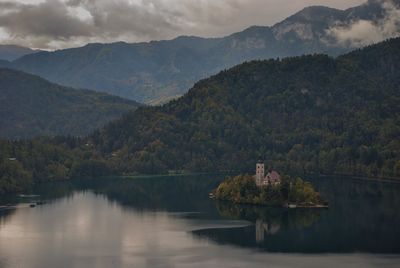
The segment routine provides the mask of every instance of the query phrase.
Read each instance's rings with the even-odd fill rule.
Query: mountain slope
[[[0,140],[0,193],[20,191],[33,182],[82,177],[95,177],[103,175],[146,173],[158,174],[173,170],[204,171],[233,170],[237,172],[253,172],[254,163],[260,159],[265,159],[269,165],[285,173],[321,173],[400,178],[400,38],[355,51],[335,59],[324,55],[304,56],[280,60],[254,61],[237,66],[196,84],[186,95],[163,106],[155,107],[141,107],[110,124],[86,138],[60,137],[18,141]]]
[[[85,135],[127,112],[138,107],[137,103],[112,96],[87,90],[79,90],[68,88],[53,84],[39,77],[7,69],[0,69],[0,136],[13,139],[18,138],[25,138],[40,135]]]
[[[10,62],[5,60],[0,60],[0,68],[5,68],[9,66],[10,64]]]
[[[270,165],[284,171],[307,172],[340,173],[375,176],[400,176],[400,87],[400,39],[395,39],[334,59],[324,55],[306,56],[279,60],[257,61],[243,64],[198,83],[183,97],[161,107],[141,108],[95,133],[91,140],[104,157],[124,172],[157,173],[172,169],[199,170],[249,170],[258,158],[265,158]]]
[[[363,44],[342,40],[338,41],[335,34],[361,19],[367,20],[378,25],[387,12],[379,0],[371,0],[366,4],[346,10],[340,10],[317,6],[307,8],[271,27],[255,26],[223,38],[210,39],[195,37],[180,37],[173,40],[131,44],[121,42],[110,44],[90,44],[81,48],[69,49],[52,52],[42,52],[23,57],[13,62],[10,66],[27,72],[39,75],[54,82],[74,87],[95,89],[142,102],[157,103],[158,101],[181,95],[197,81],[219,71],[249,60],[293,56],[316,53],[325,53],[331,55],[338,55]],[[396,33],[400,33],[398,24]]]
[[[23,56],[39,52],[38,50],[35,50],[28,48],[15,45],[0,45],[0,60],[12,61]]]

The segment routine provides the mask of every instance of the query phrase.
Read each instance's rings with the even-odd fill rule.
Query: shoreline
[[[124,175],[110,175],[100,176],[89,178],[78,177],[61,179],[45,181],[38,181],[24,189],[20,191],[6,192],[0,194],[7,195],[18,194],[30,189],[30,188],[41,184],[63,182],[77,180],[87,179],[108,178],[133,179],[150,178],[173,177],[179,176],[181,177],[188,176],[223,175],[233,175],[237,173],[233,171],[217,171],[213,172],[200,172],[198,173],[194,172],[170,174],[146,174]],[[311,173],[307,173],[303,175],[313,176],[315,178],[325,178],[329,179],[331,177],[339,178],[357,181],[372,182],[376,182],[388,184],[400,184],[400,178],[372,178],[365,176],[358,175],[338,174],[323,174]]]
[[[167,174],[146,174],[130,175],[126,175],[108,176],[104,176],[104,178],[116,178],[131,179],[150,178],[172,177],[176,177],[195,176],[216,175],[226,175],[231,173],[215,172],[200,172],[198,173],[187,173]]]
[[[261,204],[246,202],[247,203],[241,202],[234,202],[230,200],[225,200],[216,198],[214,194],[210,192],[209,197],[209,198],[215,201],[222,202],[228,202],[235,205],[249,206],[266,207],[274,208],[293,209],[329,209],[329,205],[327,202],[324,204],[317,204],[309,205],[299,204],[289,203],[285,202],[285,203],[279,205],[267,204]]]
[[[374,182],[393,183],[400,184],[400,178],[392,177],[384,177],[380,178],[376,177],[370,177],[362,175],[355,175],[335,173],[331,174],[327,174],[315,173],[311,172],[309,173],[304,173],[303,176],[315,176],[316,178],[321,177],[325,178],[334,177],[338,178],[342,177],[344,179],[358,180]],[[158,177],[184,176],[207,175],[232,175],[239,174],[241,171],[215,171],[211,172],[189,172],[185,173],[167,174],[138,174],[132,175],[126,174],[127,175],[104,176],[105,177],[110,177],[135,178]]]

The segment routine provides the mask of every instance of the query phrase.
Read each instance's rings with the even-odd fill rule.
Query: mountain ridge
[[[268,60],[257,60],[244,63],[197,82],[185,95],[162,106],[150,107],[141,107],[108,124],[85,138],[63,137],[42,138],[26,141],[0,141],[0,170],[5,172],[3,177],[0,172],[0,191],[17,191],[31,178],[33,182],[78,177],[93,178],[104,175],[165,174],[172,172],[253,172],[254,162],[263,158],[267,165],[286,174],[334,174],[380,178],[400,178],[400,89],[400,38],[395,38],[335,58],[319,54]]]
[[[30,48],[25,47],[16,45],[5,45],[0,44],[0,60],[12,61],[21,57],[27,55],[39,52],[41,50],[34,50]]]
[[[86,135],[110,121],[119,117],[130,110],[140,106],[137,102],[122,99],[122,98],[88,90],[82,90],[63,87],[49,82],[44,79],[37,76],[5,68],[0,68],[0,136],[4,138],[14,139],[29,138],[36,136],[52,135],[74,135],[81,136]]]
[[[360,19],[368,19],[372,21],[380,19],[385,11],[383,6],[375,2],[369,2],[360,6],[344,10],[318,6],[305,8],[273,26],[252,26],[240,32],[218,38],[205,38],[189,36],[182,36],[169,40],[154,41],[138,43],[117,42],[108,44],[93,43],[83,47],[51,52],[44,52],[25,56],[11,63],[10,67],[41,76],[51,81],[61,84],[75,87],[92,89],[147,103],[156,103],[184,93],[198,80],[207,77],[220,71],[249,60],[294,56],[305,54],[322,53],[336,56],[353,49],[352,44],[348,42],[338,42],[329,30],[333,27],[348,25]]]
[[[92,137],[92,142],[104,157],[124,172],[155,173],[181,169],[193,171],[229,170],[246,170],[256,159],[265,157],[268,164],[282,170],[301,172],[344,173],[368,176],[400,176],[400,143],[394,139],[400,134],[399,124],[399,87],[400,37],[344,55],[334,59],[324,55],[305,56],[282,59],[247,62],[200,81],[181,98],[160,107],[144,108],[129,114],[98,131]]]

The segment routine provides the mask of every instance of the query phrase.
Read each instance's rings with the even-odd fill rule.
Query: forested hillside
[[[19,192],[24,190],[35,183],[69,179],[70,178],[93,177],[105,175],[116,175],[121,173],[112,167],[93,151],[93,147],[83,139],[74,137],[42,137],[29,140],[10,141],[4,140],[0,140],[0,194],[11,192]]]
[[[257,159],[266,159],[268,164],[280,170],[289,170],[300,172],[342,173],[375,176],[400,176],[400,72],[400,38],[389,41],[348,54],[335,59],[323,55],[305,56],[279,60],[257,61],[242,64],[208,79],[199,82],[185,96],[162,107],[140,109],[109,125],[92,136],[95,147],[121,170],[125,172],[156,173],[174,169],[197,170],[249,170]]]
[[[68,138],[38,139],[20,142],[0,142],[0,181],[4,191],[21,188],[25,181],[19,178],[33,181],[86,176],[93,177],[104,174],[166,173],[171,170],[200,171],[221,171],[252,172],[255,161],[265,159],[268,165],[284,173],[301,174],[306,173],[344,174],[377,177],[400,177],[400,37],[347,54],[336,59],[323,55],[316,55],[274,60],[248,62],[197,83],[185,96],[160,107],[141,107],[83,139]]]
[[[5,68],[11,63],[9,61],[3,60],[0,59],[0,68]]]
[[[86,90],[79,90],[70,88],[66,88],[49,82],[39,77],[16,71],[0,68],[0,137],[12,139],[24,138],[28,138],[41,135],[73,135],[80,136],[87,135],[94,130],[104,126],[106,123],[118,118],[123,114],[138,107],[138,103],[102,93]]]

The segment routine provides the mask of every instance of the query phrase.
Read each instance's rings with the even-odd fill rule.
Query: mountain
[[[152,107],[140,107],[85,138],[59,137],[17,141],[0,140],[0,192],[20,191],[32,182],[80,177],[94,177],[105,175],[148,173],[159,174],[173,171],[220,171],[253,172],[255,161],[265,159],[268,166],[285,173],[297,175],[308,173],[343,174],[363,176],[400,178],[400,44],[400,37],[344,55],[335,59],[324,55],[305,56],[245,63],[198,82],[187,94],[162,106]]]
[[[17,138],[26,138],[41,135],[86,135],[110,121],[119,117],[123,114],[138,107],[138,103],[102,93],[99,93],[87,90],[78,90],[70,88],[66,88],[49,82],[39,77],[28,74],[18,71],[6,69],[0,69],[0,136],[4,138],[16,139]]]
[[[9,66],[10,64],[10,62],[6,60],[1,60],[0,58],[0,68],[5,68]]]
[[[10,67],[38,75],[57,83],[74,87],[94,89],[142,102],[156,104],[181,95],[198,80],[245,61],[257,59],[266,59],[316,53],[323,53],[336,56],[357,47],[364,45],[363,38],[369,38],[373,35],[358,37],[354,34],[350,34],[356,39],[349,38],[348,31],[361,20],[370,22],[369,26],[376,27],[387,22],[383,17],[392,15],[380,0],[371,0],[363,5],[345,10],[341,10],[318,6],[308,7],[272,27],[254,26],[243,31],[223,38],[205,38],[184,36],[168,41],[155,41],[147,43],[128,44],[123,42],[108,44],[89,44],[83,47],[52,52],[41,52],[25,56],[13,62]],[[399,25],[395,24],[390,29],[395,32],[385,33],[392,36],[400,32]],[[399,1],[395,0],[394,5],[391,9],[400,7]]]
[[[39,52],[39,50],[35,50],[28,48],[15,45],[0,45],[0,60],[12,61],[23,56]]]
[[[256,61],[242,64],[196,84],[185,96],[160,107],[144,107],[94,133],[91,141],[100,153],[123,172],[156,173],[172,170],[208,171],[223,170],[251,171],[256,159],[266,159],[268,164],[282,171],[334,173],[373,176],[387,176],[400,177],[400,97],[400,38],[398,38],[341,56],[336,59],[323,55],[304,56],[278,60]]]

